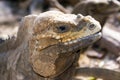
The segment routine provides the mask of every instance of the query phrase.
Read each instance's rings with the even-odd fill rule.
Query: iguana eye
[[[89,27],[90,30],[93,30],[96,26],[94,24],[90,24]]]
[[[55,28],[57,28],[57,32],[60,33],[62,33],[68,31],[68,26],[62,25],[64,26],[59,26]]]

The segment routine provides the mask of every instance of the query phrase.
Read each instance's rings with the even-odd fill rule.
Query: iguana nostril
[[[90,24],[89,27],[90,30],[93,30],[96,26],[94,24]]]

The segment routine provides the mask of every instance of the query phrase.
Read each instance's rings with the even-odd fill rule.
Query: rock
[[[103,57],[104,55],[104,53],[100,52],[90,49],[85,52],[88,57],[96,58],[100,58],[99,59]]]
[[[99,43],[100,46],[107,49],[109,51],[116,54],[116,55],[120,55],[120,14],[113,14],[115,15],[111,15],[108,19],[105,25],[106,26],[104,26],[102,31],[103,35]]]
[[[0,1],[0,23],[9,22],[14,21],[14,17],[13,16],[12,11],[9,5],[9,2],[5,1]]]

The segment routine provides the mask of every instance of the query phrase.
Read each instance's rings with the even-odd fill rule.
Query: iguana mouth
[[[91,44],[92,44],[96,41],[101,38],[101,32],[96,32],[98,33],[92,34],[82,38],[78,38],[70,41],[64,42],[62,45],[66,46],[68,48],[63,47],[66,49],[62,49],[62,53],[64,53],[68,52],[66,53],[76,51],[82,48],[84,48]]]
[[[92,36],[94,36],[101,33],[99,32],[96,33],[91,35],[89,35],[87,36],[82,38],[78,38],[74,40],[65,42],[64,45],[73,44],[73,43],[77,43],[85,39],[88,39]]]

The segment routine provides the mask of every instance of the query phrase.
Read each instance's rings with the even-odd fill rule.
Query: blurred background
[[[100,22],[100,23],[102,27],[102,38],[94,44],[83,53],[81,53],[79,61],[80,67],[86,67],[84,66],[95,67],[101,67],[110,69],[118,71],[120,71],[120,0],[0,0],[0,44],[4,43],[5,41],[10,39],[14,37],[15,39],[17,36],[17,32],[19,27],[19,23],[24,16],[31,14],[39,14],[46,11],[52,10],[56,10],[61,11],[64,13],[81,14],[85,16],[88,15],[90,15]]]

